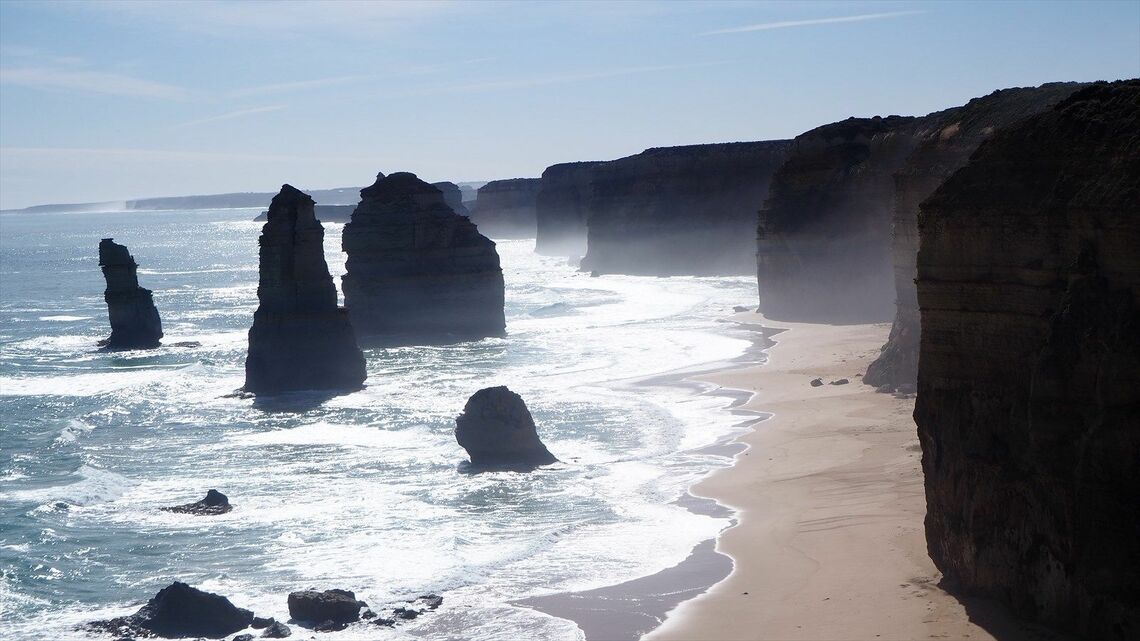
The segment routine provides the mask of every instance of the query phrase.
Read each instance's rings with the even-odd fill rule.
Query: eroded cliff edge
[[[922,321],[916,417],[922,449],[928,509],[926,529],[930,555],[946,577],[966,591],[1002,599],[1021,614],[1072,630],[1086,638],[1140,639],[1140,80],[1084,88],[1052,109],[995,134],[920,207],[917,297]]]

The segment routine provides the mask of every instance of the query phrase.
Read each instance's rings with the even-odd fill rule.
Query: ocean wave
[[[40,316],[38,320],[44,321],[71,322],[91,319],[94,317],[88,316],[55,315],[50,316]]]
[[[58,502],[74,506],[88,506],[113,501],[123,495],[133,484],[131,480],[120,474],[85,464],[73,473],[76,479],[69,484],[10,492],[9,496],[17,501],[41,503],[41,507],[51,507]]]

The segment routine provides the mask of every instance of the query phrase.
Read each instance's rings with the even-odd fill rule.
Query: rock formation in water
[[[480,232],[489,237],[506,239],[525,238],[534,238],[536,234],[536,200],[540,185],[540,179],[517,178],[489,182],[478,189],[476,201],[470,213],[471,220],[476,224]]]
[[[236,607],[225,597],[199,590],[181,582],[175,582],[157,593],[151,600],[133,615],[88,624],[84,627],[89,631],[105,632],[126,637],[141,636],[157,636],[167,638],[202,637],[218,639],[250,626],[254,616],[251,611]]]
[[[596,162],[576,162],[553,165],[547,168],[540,179],[540,188],[536,198],[536,254],[578,257],[584,256],[586,252],[588,212],[593,193],[592,186],[595,168],[604,163]]]
[[[111,336],[98,344],[109,349],[141,349],[158,347],[163,334],[159,314],[153,302],[152,291],[139,286],[137,276],[137,264],[125,246],[114,243],[112,238],[101,239],[99,246],[99,261],[106,283],[104,297],[107,304],[111,331]]]
[[[414,174],[401,172],[379,177],[373,185],[361,191],[361,201],[342,235],[343,250],[347,253],[347,272],[343,280],[346,305],[352,312],[354,324],[362,341],[383,344],[417,344],[471,340],[504,334],[504,281],[494,242],[480,234],[473,223],[450,210],[439,189],[418,179]]]
[[[323,629],[335,629],[360,619],[360,609],[368,604],[356,599],[354,592],[346,590],[332,589],[323,591],[310,590],[293,592],[288,595],[287,603],[290,616],[296,621],[317,625]],[[332,625],[319,625],[327,623]]]
[[[366,377],[363,353],[358,345],[346,310],[337,306],[337,293],[325,260],[323,247],[324,229],[314,215],[314,203],[309,196],[285,184],[278,195],[273,198],[260,239],[260,276],[258,290],[259,304],[249,336],[245,391],[256,394],[270,394],[300,390],[353,390],[361,388]]]
[[[532,467],[558,462],[539,439],[534,421],[522,398],[504,386],[480,389],[467,402],[462,413],[457,417],[455,434],[458,443],[468,452],[472,464],[479,466],[510,467]]]
[[[926,531],[930,555],[947,579],[964,591],[1003,599],[1021,614],[1072,630],[1084,639],[1140,639],[1140,80],[1085,87],[1049,111],[992,134],[965,165],[938,188],[920,207],[917,297],[922,319],[916,418],[922,448],[927,504]]]
[[[432,183],[433,186],[440,190],[443,195],[445,203],[457,214],[463,216],[469,216],[470,212],[463,202],[463,194],[459,186],[451,182],[440,182]]]
[[[209,516],[218,515],[230,512],[232,509],[227,496],[214,489],[210,489],[202,500],[192,503],[169,507],[165,507],[159,508],[164,511],[202,516]]]
[[[651,149],[639,154],[605,163],[594,171],[587,229],[588,241],[581,268],[592,272],[649,275],[724,275],[753,273],[755,262],[754,230],[758,211],[767,196],[772,175],[783,162],[790,141],[713,144]]]
[[[961,107],[942,112],[916,132],[917,146],[894,177],[895,190],[892,235],[896,312],[889,340],[879,358],[868,368],[864,382],[873,386],[891,390],[913,386],[917,376],[919,341],[919,317],[914,283],[918,245],[917,222],[919,205],[947,178],[965,163],[978,145],[996,130],[1048,109],[1085,85],[1075,83],[1050,83],[1037,88],[1017,88],[1001,90],[973,100]]]

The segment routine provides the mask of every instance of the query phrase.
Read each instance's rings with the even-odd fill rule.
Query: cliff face
[[[540,189],[536,198],[536,254],[582,257],[586,252],[587,232],[587,222],[593,191],[594,170],[605,163],[597,162],[576,162],[553,165],[544,171],[540,180]]]
[[[259,303],[249,335],[245,390],[255,394],[268,394],[298,390],[349,390],[361,388],[365,379],[365,362],[345,310],[337,307],[337,293],[324,258],[323,247],[324,229],[314,215],[314,204],[309,196],[285,184],[272,201],[259,239],[260,255],[258,297]]]
[[[345,301],[361,339],[369,343],[414,344],[470,340],[504,334],[504,281],[494,243],[480,233],[471,221],[453,212],[446,204],[442,192],[409,173],[395,173],[386,177],[380,175],[372,186],[361,190],[361,201],[343,232],[342,245],[347,255],[347,272],[344,278]]]
[[[916,131],[917,146],[894,177],[895,186],[892,237],[896,313],[889,340],[879,358],[869,367],[863,381],[868,384],[889,389],[915,385],[917,376],[919,341],[919,315],[914,281],[916,273],[918,206],[951,174],[965,164],[978,145],[995,131],[1027,117],[1047,110],[1085,85],[1074,83],[1050,83],[1037,88],[1019,88],[1000,90],[986,96],[972,100],[964,106],[944,111]]]
[[[463,202],[463,194],[459,186],[452,182],[444,181],[431,184],[440,190],[443,195],[445,203],[457,214],[463,216],[469,216],[470,212]]]
[[[757,239],[757,271],[761,311],[770,318],[827,322],[875,322],[889,319],[893,310],[891,247],[891,225],[894,197],[893,175],[913,149],[921,118],[892,116],[885,118],[854,118],[820,127],[795,137],[786,162],[775,174],[767,202],[760,212]]]
[[[108,307],[109,322],[112,330],[109,338],[99,342],[100,346],[110,349],[141,349],[158,347],[163,336],[159,314],[153,302],[152,291],[139,286],[137,278],[137,264],[125,246],[114,243],[111,238],[101,240],[99,247],[99,261],[106,283],[104,296]]]
[[[1083,88],[1051,110],[996,133],[922,205],[918,222],[919,239],[917,297],[922,320],[916,417],[922,448],[928,510],[926,525],[929,552],[943,574],[966,590],[1004,599],[1020,613],[1068,628],[1089,639],[1140,639],[1140,80]]]
[[[766,198],[771,177],[783,161],[789,141],[714,144],[651,149],[636,155],[606,163],[595,169],[589,211],[587,253],[582,262],[582,269],[603,273],[658,275],[715,275],[752,273],[756,248],[751,240],[758,210]]]
[[[523,178],[512,179],[491,181],[478,189],[475,203],[470,214],[471,219],[477,226],[480,232],[490,237],[507,239],[536,237],[536,201],[541,179]]]

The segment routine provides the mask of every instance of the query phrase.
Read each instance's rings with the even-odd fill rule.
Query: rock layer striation
[[[111,326],[111,336],[98,344],[109,349],[141,349],[158,347],[163,334],[159,314],[153,302],[152,291],[139,286],[137,275],[137,264],[125,246],[113,242],[111,238],[101,240],[99,247],[99,263],[106,282],[104,297],[108,307],[109,322]]]
[[[363,354],[357,343],[347,311],[337,306],[337,293],[324,257],[322,224],[315,218],[313,199],[287,184],[272,201],[259,239],[260,255],[259,304],[249,336],[245,391],[256,394],[269,394],[301,390],[354,390],[362,387],[366,374]]]
[[[1140,639],[1140,80],[1088,86],[1046,112],[993,134],[920,208],[917,296],[922,321],[916,409],[928,508],[926,531],[930,555],[946,577],[966,591],[1003,599],[1023,615],[1064,627],[1087,639]]]
[[[502,335],[505,329],[503,276],[494,242],[480,234],[473,223],[451,210],[439,189],[418,179],[414,174],[401,172],[379,177],[373,185],[361,191],[361,200],[342,235],[343,250],[347,253],[347,272],[343,279],[346,306],[352,310],[353,321],[363,342],[385,344],[414,344],[461,341]]]

